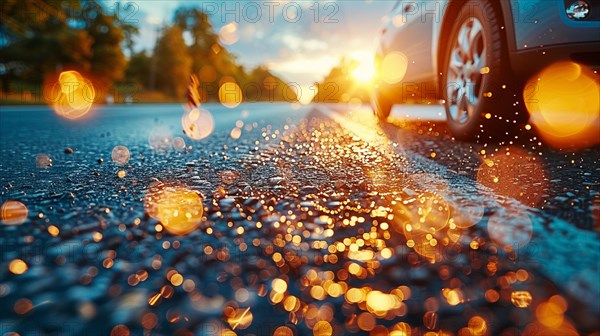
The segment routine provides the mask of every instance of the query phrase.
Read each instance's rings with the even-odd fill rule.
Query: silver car
[[[455,137],[462,140],[483,140],[493,136],[502,135],[527,121],[528,114],[522,102],[524,83],[544,67],[555,62],[567,60],[598,69],[600,64],[600,0],[422,0],[397,2],[382,27],[375,59],[379,79],[372,95],[373,109],[382,121],[388,118],[393,104],[414,102],[419,103],[437,101],[444,103],[449,128]]]

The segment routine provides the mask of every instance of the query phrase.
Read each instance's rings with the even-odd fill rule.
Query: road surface
[[[203,140],[191,141],[181,130],[182,105],[142,105],[97,107],[89,117],[74,121],[61,120],[47,107],[2,107],[0,113],[0,202],[21,201],[28,209],[27,221],[19,225],[0,225],[0,334],[41,335],[219,335],[240,334],[273,335],[333,334],[420,335],[432,330],[462,335],[573,334],[598,331],[600,258],[599,213],[600,149],[594,148],[572,153],[556,152],[539,144],[535,134],[525,134],[513,142],[497,144],[455,143],[441,120],[405,121],[399,109],[390,124],[379,124],[367,108],[338,105],[243,104],[232,110],[216,104],[205,104],[214,121],[214,131]],[[175,185],[200,196],[203,206],[201,225],[185,235],[173,235],[153,217],[147,200],[155,188]],[[131,156],[124,166],[116,165],[110,156],[115,146],[126,146]]]

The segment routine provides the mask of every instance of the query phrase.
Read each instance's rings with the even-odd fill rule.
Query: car
[[[374,111],[381,120],[386,120],[394,104],[415,102],[420,103],[436,101],[444,105],[448,126],[453,136],[459,140],[476,141],[498,136],[503,136],[527,122],[529,116],[522,101],[524,88],[528,80],[545,67],[560,61],[571,61],[596,70],[600,67],[600,0],[423,0],[419,1],[397,1],[381,27],[375,59],[377,78],[372,94],[371,103]]]

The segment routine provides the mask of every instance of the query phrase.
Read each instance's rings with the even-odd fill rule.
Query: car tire
[[[383,96],[381,90],[375,89],[372,93],[371,105],[374,113],[380,121],[385,122],[391,113],[391,109],[393,105],[390,100]]]
[[[507,52],[507,44],[503,33],[501,17],[491,1],[483,0],[475,3],[471,2],[460,8],[452,26],[442,62],[442,77],[440,91],[444,102],[449,128],[455,138],[467,141],[484,141],[510,131],[516,124],[514,101],[514,86],[511,82],[511,73]]]

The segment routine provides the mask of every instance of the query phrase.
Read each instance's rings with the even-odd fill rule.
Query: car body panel
[[[441,1],[425,1],[421,4],[411,1],[398,1],[382,27],[380,50],[380,55],[386,55],[391,52],[401,52],[407,57],[409,65],[403,80],[410,82],[416,82],[431,78],[435,76],[435,69],[431,66],[436,62],[432,51],[434,41],[430,37],[434,35],[434,21],[441,21],[441,13],[439,10],[428,15],[422,15],[421,8],[427,3],[438,3]]]
[[[512,16],[512,20],[514,28],[516,47],[518,51],[530,48],[539,48],[553,45],[585,42],[600,41],[600,21],[575,21],[568,18],[565,11],[565,2],[562,0],[554,0],[550,1],[546,0],[511,0]]]
[[[528,75],[535,71],[531,67],[541,67],[559,58],[568,58],[569,46],[577,46],[578,52],[599,52],[597,45],[600,41],[600,21],[573,21],[566,16],[565,9],[567,1],[563,0],[498,0],[502,12],[510,56],[520,60],[511,65],[518,74],[523,66],[528,68],[522,73]],[[417,82],[436,81],[440,72],[438,60],[444,43],[444,34],[442,30],[452,26],[453,13],[447,9],[454,4],[464,2],[463,0],[422,0],[410,1],[402,0],[397,2],[381,29],[380,43],[376,55],[376,65],[390,52],[403,52],[408,58],[408,69],[402,82]],[[546,49],[561,56],[541,58],[538,62],[521,62],[528,55],[546,55],[541,49]],[[600,10],[600,0],[587,0],[594,2],[595,10]],[[477,1],[471,3],[477,6]]]

